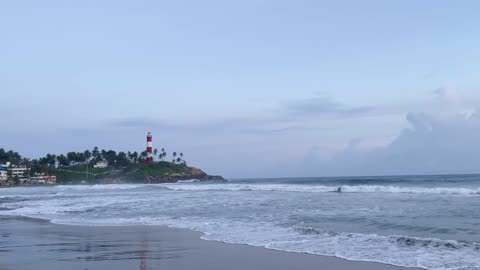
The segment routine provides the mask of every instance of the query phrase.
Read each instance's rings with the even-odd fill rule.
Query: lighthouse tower
[[[153,157],[152,150],[153,152],[152,134],[149,132],[148,131],[147,138],[147,147],[146,151],[147,157],[145,161],[146,163],[150,163],[153,162]]]

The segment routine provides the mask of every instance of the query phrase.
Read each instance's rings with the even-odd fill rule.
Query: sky
[[[478,1],[416,0],[391,1],[377,0],[355,1],[278,1],[256,0],[228,1],[112,1],[20,1],[0,1],[0,147],[12,149],[32,158],[54,153],[100,148],[128,151],[144,151],[146,132],[153,132],[155,147],[183,153],[189,164],[230,178],[465,173],[480,173],[480,76],[480,22]]]

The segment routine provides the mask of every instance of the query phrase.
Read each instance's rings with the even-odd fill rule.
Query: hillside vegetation
[[[57,176],[57,183],[62,184],[97,183],[158,183],[175,182],[181,180],[188,180],[192,179],[205,180],[222,180],[221,176],[210,176],[201,170],[196,168],[190,167],[184,164],[176,164],[171,162],[161,161],[156,163],[129,164],[128,166],[119,168],[91,168],[84,165],[71,166],[64,168],[58,168],[56,169],[50,168],[49,173]]]
[[[86,150],[82,152],[68,152],[66,155],[62,154],[58,155],[50,154],[37,159],[31,159],[23,157],[19,154],[11,150],[7,151],[0,147],[0,165],[9,162],[13,166],[23,165],[30,169],[24,177],[30,177],[36,174],[44,174],[57,176],[57,184],[101,183],[124,183],[128,182],[143,183],[156,183],[175,182],[181,180],[188,180],[192,179],[205,180],[224,180],[219,176],[210,176],[201,170],[193,167],[188,167],[183,153],[172,152],[170,155],[162,147],[160,151],[156,149],[153,150],[153,159],[156,162],[147,162],[147,155],[146,151],[140,152],[117,152],[113,150],[107,150],[94,147],[94,150]],[[106,164],[107,168],[94,168],[101,163]]]

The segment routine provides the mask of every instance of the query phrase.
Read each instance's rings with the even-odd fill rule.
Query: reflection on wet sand
[[[169,263],[165,261],[180,258],[182,253],[189,252],[187,248],[179,248],[178,244],[170,241],[162,231],[153,227],[117,227],[111,231],[105,227],[94,227],[54,226],[47,222],[35,222],[34,220],[2,217],[0,223],[4,226],[10,222],[16,222],[14,235],[25,235],[11,242],[12,230],[3,230],[0,234],[0,257],[8,254],[13,256],[12,261],[19,261],[13,259],[16,254],[27,254],[33,252],[43,257],[47,257],[54,261],[66,263],[77,263],[82,262],[86,265],[95,265],[114,264],[124,267],[129,264],[129,269],[135,268],[142,270],[151,269],[152,265],[164,265]],[[1,261],[6,261],[0,259],[0,269],[4,269]],[[86,266],[84,269],[93,269]]]
[[[142,252],[140,258],[141,256],[140,265],[140,270],[145,270],[147,269],[148,249],[148,241],[143,241],[143,246],[144,248]]]
[[[165,269],[188,270],[192,269],[207,270],[242,270],[247,269],[306,270],[321,269],[344,270],[408,270],[410,269],[377,264],[346,261],[331,257],[316,256],[282,252],[241,245],[231,245],[201,240],[201,234],[192,231],[156,226],[75,226],[57,225],[40,220],[21,218],[4,217],[0,216],[0,270],[36,270],[40,269],[59,270],[103,270],[107,269],[130,270]]]
[[[145,239],[138,241],[108,240],[93,240],[77,238],[78,242],[73,241],[69,242],[56,242],[45,244],[38,244],[34,246],[37,248],[45,248],[49,251],[60,255],[63,254],[78,254],[76,257],[60,256],[59,260],[66,261],[82,260],[87,261],[106,261],[113,260],[117,261],[126,260],[141,260],[143,265],[149,260],[161,260],[177,258],[180,256],[174,253],[186,250],[179,248],[164,248],[162,241]],[[153,249],[151,247],[152,245],[158,247]],[[141,269],[147,269],[143,266],[141,266]]]

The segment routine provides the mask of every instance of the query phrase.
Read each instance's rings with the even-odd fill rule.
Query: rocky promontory
[[[96,174],[87,182],[92,183],[108,184],[129,183],[174,183],[180,181],[188,180],[211,181],[224,181],[224,177],[210,175],[198,168],[192,167],[182,164],[176,164],[169,162],[164,162],[160,162],[141,164],[133,164],[127,167],[121,168],[114,170],[106,170]],[[61,176],[58,180],[62,181]]]

